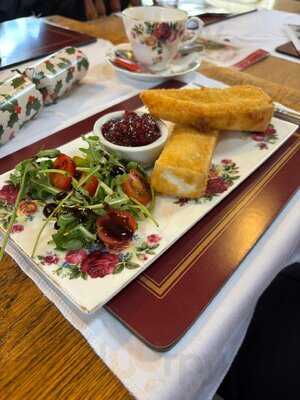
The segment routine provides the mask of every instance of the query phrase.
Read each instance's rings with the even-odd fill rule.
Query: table
[[[127,38],[122,21],[118,16],[112,16],[104,17],[86,22],[82,22],[56,15],[48,17],[47,20],[55,24],[75,30],[79,32],[86,33],[92,36],[99,37],[110,41],[115,44],[126,42]],[[270,2],[270,8],[293,13],[300,13],[300,3],[296,0],[275,0]]]
[[[1,342],[0,351],[0,392],[4,398],[22,399],[26,398],[35,399],[128,399],[132,398],[125,388],[85,342],[83,338],[63,317],[59,312],[41,293],[31,280],[27,278],[7,255],[0,266],[1,279],[0,284],[0,338]],[[51,21],[82,31],[119,43],[125,40],[124,33],[119,17],[104,17],[100,22],[83,23],[58,17],[51,17]],[[284,70],[289,77],[288,85],[292,87],[297,78],[295,64],[272,57],[248,69],[249,73],[257,76],[264,77],[269,69],[268,63],[272,62],[272,70],[267,77],[271,80],[280,83],[280,70],[284,64]],[[296,3],[296,10],[300,11],[300,3]],[[296,2],[290,1],[286,4],[291,4]]]

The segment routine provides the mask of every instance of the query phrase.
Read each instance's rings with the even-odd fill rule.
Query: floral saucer
[[[160,81],[184,75],[198,69],[201,63],[201,57],[200,53],[196,52],[180,56],[172,62],[168,68],[159,72],[151,72],[145,69],[134,60],[132,51],[129,43],[125,43],[114,46],[115,47],[107,52],[106,59],[112,66],[115,70],[124,75],[133,79],[138,80],[151,82]]]

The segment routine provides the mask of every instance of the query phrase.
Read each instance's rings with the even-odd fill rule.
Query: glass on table
[[[153,1],[153,5],[155,5],[165,7],[170,7],[177,8],[178,6],[179,0],[155,0]]]

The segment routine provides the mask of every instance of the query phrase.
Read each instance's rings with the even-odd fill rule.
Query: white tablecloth
[[[91,316],[83,315],[70,304],[35,270],[29,267],[24,259],[10,248],[8,250],[26,274],[31,277],[41,290],[58,308],[74,327],[78,329],[99,356],[137,398],[145,400],[193,400],[207,400],[211,399],[232,361],[243,339],[257,300],[265,288],[282,268],[294,259],[300,260],[300,192],[298,192],[288,204],[213,301],[179,343],[167,353],[159,353],[152,351],[137,339],[114,318],[103,309]],[[81,87],[85,94],[78,89],[78,96],[65,99],[48,109],[40,125],[37,119],[27,130],[27,135],[33,135],[36,141],[41,132],[36,130],[38,125],[44,136],[50,124],[53,132],[70,123],[70,117],[79,119],[79,112],[92,113],[106,106],[108,102],[118,102],[121,96],[128,97],[147,85],[119,80],[108,66],[103,64],[99,51],[105,46],[103,41],[86,48],[86,52],[90,52],[95,55],[95,63],[92,62],[91,74],[86,79],[90,84],[87,88]],[[217,83],[199,75],[198,82],[207,86],[213,86]],[[80,104],[89,100],[88,93],[92,94],[90,108],[85,110],[79,109]],[[239,18],[226,22],[233,33],[235,24],[240,25]],[[265,48],[270,41],[274,47],[273,35],[266,35]],[[51,126],[50,117],[57,114],[57,123]],[[217,24],[206,29],[219,29]],[[268,33],[269,26],[265,22],[264,27]],[[96,83],[97,91],[90,83]],[[257,28],[254,34],[260,37]],[[70,115],[68,109],[73,110]],[[75,109],[77,114],[73,116]]]

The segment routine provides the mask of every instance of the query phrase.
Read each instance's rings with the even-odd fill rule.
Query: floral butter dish
[[[177,246],[176,242],[194,225],[208,213],[272,155],[297,129],[296,125],[274,118],[265,133],[228,132],[221,137],[213,157],[206,193],[200,198],[191,200],[157,195],[151,210],[151,219],[139,201],[129,201],[122,190],[125,180],[131,173],[119,174],[123,167],[113,154],[104,154],[100,161],[105,167],[90,171],[82,157],[84,153],[90,159],[100,157],[95,153],[97,136],[89,136],[75,140],[59,148],[59,151],[78,163],[77,171],[81,171],[85,177],[81,186],[77,188],[76,203],[67,203],[73,194],[63,197],[66,206],[71,209],[61,216],[58,228],[52,218],[47,223],[43,205],[29,195],[19,204],[10,237],[10,243],[24,258],[24,262],[29,262],[31,267],[37,269],[65,296],[83,312],[93,312],[107,302],[141,273],[172,245]],[[74,220],[74,212],[78,217],[78,208],[92,210],[98,214],[96,225],[101,222],[103,227],[108,214],[114,209],[126,216],[126,211],[143,211],[145,218],[137,219],[137,224],[131,224],[130,244],[125,247],[115,246],[115,242],[109,242],[101,230],[99,240],[85,229],[93,230],[92,224],[88,225],[84,220],[66,235],[63,227],[72,224]],[[3,234],[7,229],[18,192],[8,181],[10,172],[0,175],[0,224]],[[49,188],[45,174],[49,171],[49,160],[40,159],[38,174],[33,172],[38,159],[34,158],[29,166],[40,187],[34,186],[39,193]],[[95,174],[102,177],[102,182],[94,194],[95,204],[86,203],[87,190],[92,192],[93,182],[86,186],[88,178]],[[58,177],[56,160],[50,170],[60,182],[70,179],[69,175]],[[113,172],[113,184],[108,184],[107,176]],[[102,196],[105,203],[104,209],[96,200]],[[118,227],[118,232],[128,239],[128,231],[121,231]],[[18,177],[15,171],[11,182]],[[78,176],[74,174],[72,179],[76,182]],[[105,208],[108,203],[109,212]]]
[[[89,65],[88,59],[81,50],[73,47],[68,47],[53,54],[42,61],[30,67],[25,69],[24,73],[29,77],[36,86],[43,94],[44,104],[53,104],[58,98],[62,96],[72,88],[74,84],[81,80],[86,75]]]
[[[11,74],[2,82],[0,82],[0,146],[6,143],[14,137],[22,126],[29,120],[33,118],[41,111],[43,103],[42,96],[33,83],[25,76],[16,72]]]

